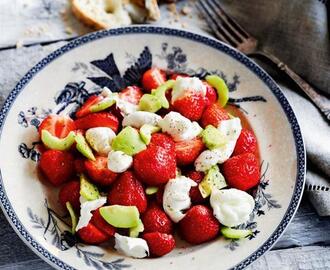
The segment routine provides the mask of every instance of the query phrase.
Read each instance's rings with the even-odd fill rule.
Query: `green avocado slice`
[[[252,234],[252,230],[250,230],[234,229],[227,227],[223,227],[221,228],[221,232],[226,238],[233,239],[239,239],[244,238]]]
[[[135,129],[129,126],[121,130],[115,138],[113,139],[112,144],[112,149],[115,151],[121,151],[127,154],[128,155],[132,156],[140,152],[141,151],[146,149],[146,145],[140,136],[139,132]]]
[[[153,113],[158,111],[158,110],[162,108],[162,106],[161,102],[158,97],[155,96],[150,94],[144,94],[140,100],[139,103],[139,109],[142,111],[153,112]]]
[[[75,138],[76,143],[76,147],[79,152],[87,158],[94,161],[96,160],[92,150],[88,144],[86,140],[83,135],[79,134],[77,134]]]
[[[229,90],[224,80],[218,76],[216,75],[209,75],[205,78],[208,83],[217,90],[218,98],[218,103],[219,103],[221,107],[223,107],[227,104],[229,97]]]
[[[108,97],[105,98],[96,104],[95,104],[90,107],[90,111],[93,113],[102,111],[109,108],[114,104],[116,103],[116,99],[114,98],[119,94],[112,94],[112,96]]]
[[[85,175],[81,174],[80,177],[80,195],[85,199],[89,201],[92,201],[100,198],[100,194],[98,189],[95,185],[88,181],[88,180]]]
[[[173,80],[169,80],[164,83],[165,84],[160,85],[157,89],[152,90],[152,95],[157,96],[160,101],[162,107],[166,109],[170,108],[169,107],[169,103],[166,97],[166,92],[172,88],[173,88],[175,81]]]
[[[66,207],[70,215],[71,221],[71,233],[74,234],[75,234],[76,227],[78,222],[78,218],[70,202],[66,202]]]
[[[159,127],[148,124],[144,124],[140,129],[140,131],[139,132],[142,139],[147,145],[150,143],[151,139],[151,135],[154,133],[159,131],[160,129]]]
[[[199,184],[198,187],[200,191],[203,198],[205,198],[209,196],[214,188],[219,189],[219,190],[227,186],[224,176],[220,173],[219,168],[217,165],[215,165],[209,169],[203,179]]]
[[[64,138],[59,138],[55,136],[54,136],[49,132],[47,130],[43,129],[41,132],[41,139],[45,146],[46,146],[50,149],[64,151],[70,149],[70,148],[75,141],[76,134],[72,131]]]
[[[142,219],[139,219],[138,224],[138,225],[134,227],[129,229],[129,235],[130,237],[134,237],[135,238],[139,236],[139,232],[140,233],[144,231],[144,226],[141,220]]]
[[[101,215],[105,220],[107,222],[111,225],[117,228],[133,228],[139,225],[139,212],[136,206],[111,205],[109,206],[105,206],[100,208],[100,211],[99,209]]]
[[[152,195],[156,193],[157,193],[159,188],[157,187],[150,186],[149,188],[148,186],[145,190],[146,194],[148,195]]]
[[[226,144],[227,143],[227,139],[218,129],[211,125],[209,125],[201,132],[202,139],[207,148],[212,150],[213,149],[220,147]]]

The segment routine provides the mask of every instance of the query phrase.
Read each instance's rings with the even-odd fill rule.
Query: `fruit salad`
[[[172,251],[176,246],[174,234],[193,245],[201,244],[222,236],[228,238],[237,239],[249,236],[251,231],[236,228],[248,220],[255,203],[250,191],[259,184],[260,177],[257,141],[253,131],[237,109],[228,104],[228,89],[224,80],[216,75],[209,75],[202,79],[184,74],[169,74],[158,68],[152,68],[143,74],[140,85],[129,86],[118,93],[106,88],[100,90],[100,95],[91,95],[76,112],[74,118],[64,115],[48,115],[39,126],[39,133],[44,147],[39,164],[40,169],[46,180],[54,187],[59,187],[59,203],[71,218],[71,232],[78,241],[96,246],[114,238],[114,248],[122,254],[136,258],[164,256]]]

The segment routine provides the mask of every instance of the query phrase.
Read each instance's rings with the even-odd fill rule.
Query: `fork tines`
[[[219,39],[235,47],[236,47],[245,39],[249,38],[251,36],[237,23],[227,14],[223,10],[217,0],[200,0],[195,4],[205,18],[207,23],[218,39]]]

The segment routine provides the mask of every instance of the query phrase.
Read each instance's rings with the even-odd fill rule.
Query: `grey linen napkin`
[[[318,89],[330,96],[330,56],[329,21],[326,5],[320,1],[314,0],[279,0],[275,1],[257,0],[220,0],[221,6],[262,43],[262,45]],[[306,192],[311,202],[320,216],[330,216],[330,127],[315,107],[297,88],[288,78],[268,66],[264,62],[258,61],[275,79],[280,85],[295,111],[302,130],[307,152],[307,165]]]

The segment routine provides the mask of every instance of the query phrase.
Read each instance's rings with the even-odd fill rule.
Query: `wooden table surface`
[[[66,43],[70,39],[90,31],[92,31],[82,25],[70,14],[68,5],[66,0],[0,0],[0,106],[18,81],[29,69],[50,52]],[[272,250],[249,267],[250,269],[330,269],[330,217],[320,218],[304,196],[301,204],[291,224]],[[31,251],[19,238],[12,229],[0,210],[0,269],[22,269],[26,270],[50,269],[52,268]],[[193,14],[177,17],[168,11],[166,5],[162,9],[163,18],[160,24],[200,31],[205,28],[205,24]],[[187,2],[177,6],[179,11]],[[20,47],[24,44],[29,47]]]

